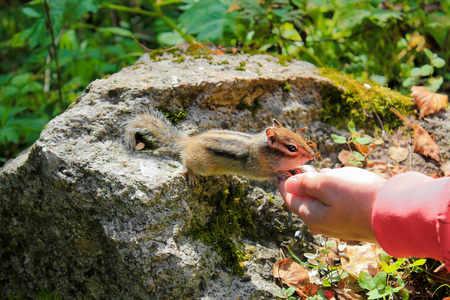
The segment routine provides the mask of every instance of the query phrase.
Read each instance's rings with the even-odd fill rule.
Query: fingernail
[[[288,193],[295,194],[298,189],[298,179],[294,177],[289,177],[291,178],[288,178],[285,184],[285,188]]]

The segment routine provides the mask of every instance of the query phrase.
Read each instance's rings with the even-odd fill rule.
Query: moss
[[[222,65],[229,64],[228,60],[223,60],[225,61],[218,62],[217,65]]]
[[[291,56],[287,56],[274,54],[269,54],[278,58],[278,63],[282,66],[289,66],[293,59]]]
[[[230,185],[229,188],[223,190],[206,201],[217,210],[206,224],[202,224],[194,220],[192,224],[191,235],[194,239],[199,239],[204,243],[212,247],[222,258],[225,264],[238,276],[244,276],[244,269],[243,262],[251,258],[251,254],[245,252],[243,247],[234,241],[240,239],[242,236],[255,238],[255,232],[250,210],[244,202],[245,196],[245,190],[243,185]]]
[[[288,92],[291,91],[292,87],[290,84],[286,83],[283,87],[283,90]]]
[[[351,76],[333,69],[325,68],[321,68],[319,75],[330,79],[336,86],[329,84],[325,84],[321,89],[321,96],[323,100],[323,105],[320,113],[323,121],[339,128],[346,128],[348,121],[353,120],[357,128],[363,128],[367,130],[372,131],[383,126],[386,131],[390,131],[393,128],[401,125],[401,121],[396,115],[391,112],[390,107],[394,107],[403,114],[407,115],[413,112],[413,103],[410,98],[388,88],[379,85],[373,82],[369,82],[361,83]]]
[[[245,68],[246,63],[245,61],[241,61],[239,66],[236,66],[235,70],[243,71],[247,70]]]
[[[183,110],[174,111],[166,110],[161,110],[162,112],[170,122],[174,125],[176,125],[181,122],[185,120],[187,116],[187,111]]]
[[[173,59],[172,62],[179,63],[181,63],[185,61],[185,57],[184,56],[180,56],[178,57]]]

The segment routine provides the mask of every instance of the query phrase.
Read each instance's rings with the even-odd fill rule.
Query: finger
[[[310,173],[305,173],[294,176],[288,178],[285,184],[285,188],[287,192],[295,195],[304,196],[308,196],[321,199],[324,195],[324,192],[322,188],[323,182],[322,180],[323,176],[319,173],[315,172],[308,172]]]
[[[316,232],[321,232],[317,230],[320,226],[320,225],[326,218],[322,217],[326,214],[327,207],[321,203],[318,199],[311,198],[307,196],[299,196],[288,193],[281,187],[280,191],[283,197],[285,204],[289,210],[300,217],[307,227]]]
[[[299,168],[302,172],[302,173],[313,172],[317,173],[317,169],[316,171],[315,168],[310,165],[304,165]]]

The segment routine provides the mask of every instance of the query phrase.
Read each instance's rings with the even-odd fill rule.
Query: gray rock
[[[186,56],[183,62],[177,62],[178,58],[166,55],[154,61],[146,54],[136,63],[107,78],[94,81],[68,110],[48,123],[39,140],[29,149],[3,167],[0,174],[0,294],[2,298],[17,296],[29,297],[43,290],[55,293],[65,298],[87,297],[101,299],[273,299],[271,291],[280,290],[272,276],[272,266],[279,258],[279,249],[287,245],[300,252],[309,247],[310,235],[299,219],[286,209],[272,182],[258,183],[234,176],[199,176],[200,183],[192,189],[179,174],[184,167],[177,158],[156,155],[150,152],[129,152],[123,144],[124,126],[132,115],[150,106],[174,112],[185,109],[188,118],[178,126],[192,133],[214,128],[220,128],[251,132],[258,132],[269,126],[273,117],[295,129],[317,123],[321,89],[332,83],[314,73],[314,67],[308,63],[295,60],[284,66],[273,56],[226,55],[214,56],[210,59]],[[303,231],[303,241],[294,240],[294,232]]]

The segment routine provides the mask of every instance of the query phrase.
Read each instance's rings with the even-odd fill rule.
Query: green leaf
[[[273,292],[274,296],[275,296],[279,298],[285,298],[285,294],[284,296],[281,292],[275,291]]]
[[[356,133],[356,130],[355,125],[353,121],[350,121],[348,124],[348,128],[351,133]]]
[[[34,9],[30,7],[24,7],[22,10],[23,13],[27,16],[33,18],[38,18],[42,17],[42,14]]]
[[[367,294],[367,296],[370,296],[366,299],[378,299],[383,297],[379,292],[377,289],[376,289],[369,291]]]
[[[174,31],[172,32],[164,32],[158,35],[157,39],[159,43],[163,44],[164,45],[174,46],[182,43],[186,41],[184,39],[179,32]]]
[[[397,271],[401,266],[396,263],[395,264],[387,265],[383,267],[383,271],[387,273],[391,273]]]
[[[358,167],[363,167],[363,165],[360,161],[356,161],[352,159],[350,159],[347,161]]]
[[[188,34],[198,34],[197,39],[205,41],[218,41],[222,36],[226,26],[231,24],[230,22],[234,24],[231,20],[224,17],[229,7],[219,1],[213,0],[205,0],[203,1],[193,2],[179,18],[179,20],[186,29]]]
[[[343,144],[347,143],[347,139],[344,137],[339,135],[333,134],[331,134],[331,136],[334,142],[338,144]]]
[[[326,255],[326,254],[330,253],[330,251],[326,249],[322,249],[321,252],[321,253]]]
[[[34,30],[31,35],[29,39],[29,44],[31,48],[33,48],[39,45],[48,45],[49,41],[48,34],[48,32],[45,25],[45,21],[41,18],[34,26]]]
[[[412,267],[424,265],[426,263],[426,259],[419,259],[417,260],[412,264],[408,267]]]
[[[15,34],[14,35],[11,41],[11,47],[16,48],[20,47],[24,47],[27,43],[27,40],[22,38],[24,36],[25,32],[26,31],[22,31]]]
[[[425,47],[424,52],[428,58],[428,59],[433,60],[435,58],[436,54],[432,52],[432,51],[427,48],[426,49]]]
[[[373,281],[375,285],[376,288],[379,289],[385,287],[387,284],[387,273],[385,272],[380,272],[373,277]]]
[[[374,284],[373,279],[368,273],[364,272],[361,272],[358,279],[358,282],[361,288],[368,290],[371,290],[375,288],[375,282]]]
[[[286,296],[290,296],[295,293],[295,289],[296,291],[295,287],[291,287],[286,290],[284,287],[282,290],[285,295]]]
[[[412,68],[410,72],[411,76],[420,76],[421,70],[421,68]]]
[[[361,145],[366,145],[371,143],[372,141],[372,139],[367,137],[357,137],[353,140],[352,141]]]
[[[109,33],[121,36],[127,37],[131,37],[133,34],[132,32],[126,29],[119,27],[101,27],[103,28],[98,28],[98,31],[104,33]]]
[[[388,22],[391,18],[399,20],[403,20],[403,16],[402,12],[398,11],[394,11],[382,9],[378,9],[373,12],[372,17],[374,17],[378,20],[380,25],[382,25]]]
[[[445,66],[445,60],[439,57],[437,57],[433,59],[432,58],[431,62],[433,66],[437,68],[441,68]]]
[[[361,162],[365,160],[365,158],[360,152],[356,151],[355,151],[351,153],[353,154],[352,155],[357,161],[361,161]]]
[[[336,246],[336,242],[333,240],[329,240],[325,242],[325,246],[328,248],[335,248]]]
[[[357,9],[350,9],[345,12],[340,20],[341,21],[337,23],[337,26],[338,30],[349,30],[354,27],[357,26],[361,25],[365,18],[371,17],[372,13],[372,12],[367,10]]]
[[[431,75],[434,71],[434,70],[433,66],[432,66],[428,64],[424,65],[420,68],[420,75],[423,76],[427,76]]]
[[[20,129],[15,126],[14,126],[7,125],[0,128],[0,143],[4,143],[9,141],[14,143],[18,143],[19,141],[19,136],[18,131],[20,131]]]
[[[415,81],[414,80],[412,77],[410,77],[406,79],[402,82],[402,86],[405,87],[409,88],[409,87],[413,86]]]
[[[442,76],[440,76],[436,78],[434,77],[432,77],[428,79],[428,83],[427,90],[431,91],[432,92],[437,92],[443,83],[443,81],[444,81]]]

